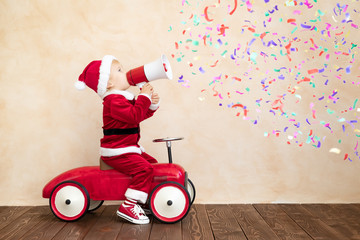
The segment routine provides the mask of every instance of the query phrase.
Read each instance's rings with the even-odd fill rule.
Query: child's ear
[[[107,84],[107,89],[109,89],[113,87],[115,85],[112,83],[113,82],[109,80]]]

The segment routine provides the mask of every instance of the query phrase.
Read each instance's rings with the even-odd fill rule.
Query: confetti
[[[356,105],[358,101],[358,99],[355,99],[352,109],[355,109],[356,107]],[[358,110],[359,110],[359,109],[358,108]]]
[[[228,14],[232,15],[235,11],[237,7],[237,0],[234,0],[234,6],[233,10]]]
[[[208,16],[208,10],[209,6],[208,6],[206,7],[205,7],[204,11],[205,19],[209,22],[213,21],[213,19],[210,19]],[[211,5],[210,7],[217,7],[215,5]]]
[[[357,96],[350,92],[360,92],[354,88],[360,88],[359,59],[360,45],[356,34],[360,23],[357,1],[344,3],[333,0],[327,2],[329,8],[323,9],[317,0],[287,0],[282,4],[274,4],[268,0],[262,3],[251,0],[235,0],[221,1],[199,0],[189,1],[183,0],[179,3],[181,18],[180,23],[181,29],[174,29],[175,23],[171,23],[168,33],[176,37],[171,56],[183,71],[178,79],[180,85],[187,88],[191,87],[193,82],[203,83],[201,90],[218,100],[218,106],[231,109],[236,117],[241,117],[255,127],[263,127],[262,120],[272,121],[278,129],[261,129],[266,138],[276,137],[283,140],[287,144],[295,144],[300,147],[311,146],[314,151],[320,148],[328,148],[328,152],[338,154],[344,152],[344,160],[360,159],[358,144],[360,136],[360,109]],[[206,102],[202,95],[198,100]],[[337,147],[332,142],[338,142]]]
[[[247,10],[250,12],[252,12],[252,7],[253,7],[252,3],[248,0],[249,1],[246,1]]]

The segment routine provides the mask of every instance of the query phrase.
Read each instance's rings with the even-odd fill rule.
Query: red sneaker
[[[146,215],[151,215],[152,213],[150,209],[148,204],[138,204],[143,210]]]
[[[117,215],[122,218],[133,223],[138,224],[148,224],[150,221],[148,217],[146,215],[141,207],[135,204],[134,206],[130,206],[122,204],[117,211]]]

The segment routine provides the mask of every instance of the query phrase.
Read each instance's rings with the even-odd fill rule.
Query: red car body
[[[88,192],[91,199],[94,200],[124,200],[125,196],[124,195],[127,189],[131,179],[132,178],[113,169],[107,170],[100,170],[99,166],[87,166],[73,169],[65,172],[52,179],[43,189],[43,198],[50,198],[51,193],[57,185],[65,181],[76,181],[85,187]],[[176,164],[162,163],[153,164],[154,170],[154,175],[151,188],[152,189],[162,182],[169,181],[176,182],[186,187],[187,178],[187,174],[181,166]]]

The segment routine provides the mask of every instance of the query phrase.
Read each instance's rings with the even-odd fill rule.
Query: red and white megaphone
[[[171,80],[173,76],[172,74],[172,70],[169,62],[166,56],[162,54],[161,58],[155,61],[133,69],[127,72],[126,75],[128,81],[130,85],[135,86],[137,86],[141,88],[146,82],[148,82],[159,79],[167,79]]]

